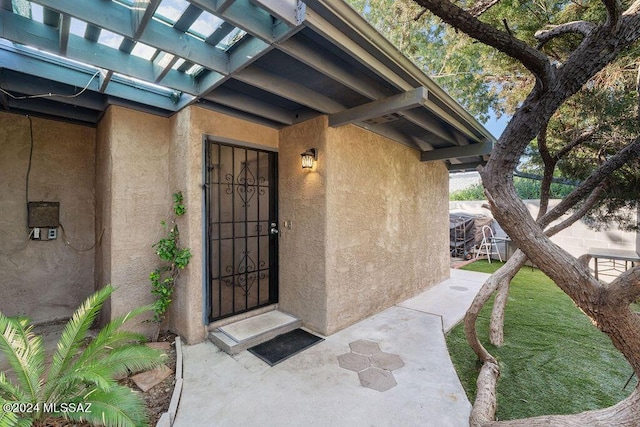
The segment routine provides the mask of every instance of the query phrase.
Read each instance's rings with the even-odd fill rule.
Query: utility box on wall
[[[55,228],[59,226],[59,202],[28,202],[28,228]]]

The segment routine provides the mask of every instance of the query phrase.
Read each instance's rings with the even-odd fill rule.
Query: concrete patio
[[[175,426],[327,426],[467,426],[471,406],[460,383],[447,351],[444,334],[461,319],[481,285],[490,275],[451,269],[451,278],[414,297],[328,337],[322,342],[271,368],[246,350],[231,357],[209,342],[184,347],[184,387],[175,422]],[[376,388],[375,378],[364,381],[356,371],[361,368],[344,367],[345,354],[358,352],[363,343],[375,346],[377,342],[380,352],[399,356],[403,366],[396,364],[386,372],[386,379],[396,381]]]

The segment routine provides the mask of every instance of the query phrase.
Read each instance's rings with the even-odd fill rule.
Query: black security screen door
[[[277,153],[264,150],[237,146],[208,140],[206,147],[207,184],[205,188],[208,223],[207,238],[208,268],[208,304],[209,322],[277,302],[277,242]]]

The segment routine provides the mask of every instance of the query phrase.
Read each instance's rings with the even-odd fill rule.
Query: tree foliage
[[[514,177],[514,184],[519,198],[523,200],[536,200],[541,198],[539,181],[520,177]],[[454,201],[470,201],[485,200],[484,187],[480,184],[475,184],[466,188],[450,193],[449,200]],[[550,197],[552,199],[561,199],[570,193],[573,187],[569,185],[560,183],[552,183]]]
[[[500,373],[500,364],[478,339],[476,321],[480,309],[497,289],[506,302],[503,291],[527,257],[553,280],[612,342],[630,364],[636,375],[640,375],[640,318],[630,305],[640,297],[640,266],[635,266],[605,286],[590,273],[588,254],[577,259],[552,242],[549,237],[591,212],[607,220],[607,213],[614,214],[617,204],[609,202],[624,203],[633,198],[640,148],[640,139],[636,122],[638,102],[635,87],[624,75],[628,69],[637,70],[640,33],[640,1],[599,0],[572,0],[551,2],[544,0],[414,0],[449,25],[510,58],[505,68],[521,72],[515,75],[513,116],[495,145],[488,163],[480,172],[493,215],[519,248],[511,259],[484,284],[465,317],[465,334],[469,344],[483,364],[477,381],[478,391],[470,419],[471,426],[506,425],[514,426],[573,425],[640,425],[640,385],[627,398],[612,407],[570,415],[553,415],[503,422],[495,422],[496,386]],[[527,154],[532,160],[529,169],[537,166],[542,175],[540,213],[533,219],[517,194],[513,177]],[[552,209],[548,205],[551,184],[558,171],[578,180],[573,191]],[[480,19],[477,6],[483,6]]]
[[[490,111],[511,115],[515,113],[535,84],[535,76],[517,59],[477,41],[449,25],[413,0],[350,0],[351,4],[406,55],[482,121],[486,121]],[[639,65],[639,46],[630,47],[597,73],[550,118],[546,131],[546,150],[554,162],[552,176],[575,182],[581,182],[638,133],[636,83]],[[585,37],[577,32],[564,33],[562,37],[551,37],[542,41],[536,34],[542,29],[551,29],[568,22],[606,22],[607,12],[604,2],[592,0],[506,0],[494,1],[457,1],[462,8],[477,11],[480,5],[491,5],[480,16],[481,21],[507,33],[531,46],[538,46],[555,66],[562,65]],[[635,159],[607,178],[602,196],[586,215],[588,224],[595,228],[602,228],[614,222],[622,229],[636,229],[635,217],[628,213],[634,211],[640,194],[636,189],[640,183],[640,163]],[[520,169],[540,177],[544,176],[544,163],[538,142],[534,140],[525,153]],[[520,198],[543,193],[545,182],[539,181],[540,190],[522,191],[523,182],[515,181]],[[568,191],[553,183],[550,198],[559,198]],[[620,5],[627,7],[633,2],[624,0]],[[473,197],[473,193],[462,197]]]
[[[482,58],[495,55],[495,51],[477,43],[467,36],[445,25],[431,14],[424,13],[424,9],[411,0],[346,0],[349,4],[357,10],[382,34],[427,74],[481,121],[486,123],[492,110],[500,116],[505,110],[502,97],[498,95],[500,86],[496,83],[504,79],[492,75]]]

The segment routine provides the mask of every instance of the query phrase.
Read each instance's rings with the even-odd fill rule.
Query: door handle
[[[277,235],[279,232],[279,230],[275,227],[271,227],[270,232],[271,235]]]

